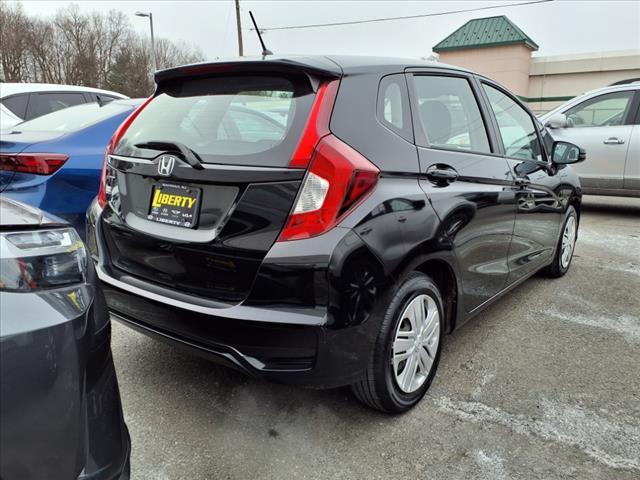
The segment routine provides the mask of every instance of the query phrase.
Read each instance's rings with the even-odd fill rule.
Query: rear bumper
[[[318,388],[332,388],[353,383],[361,377],[366,366],[372,341],[369,322],[356,326],[334,329],[322,325],[302,324],[298,323],[300,315],[290,311],[267,309],[252,309],[255,316],[262,312],[265,318],[279,317],[279,322],[249,320],[225,317],[195,312],[144,297],[104,282],[103,286],[108,305],[113,318],[146,335],[188,350],[211,361],[240,371],[249,376],[282,383]]]
[[[364,265],[377,273],[382,271],[370,251],[351,229],[337,227],[322,236],[293,242],[275,243],[263,260],[247,298],[240,303],[230,304],[179,291],[132,276],[112,266],[101,232],[101,209],[94,201],[87,213],[87,243],[103,286],[108,307],[114,318],[145,334],[187,349],[194,353],[252,376],[283,383],[320,388],[331,388],[354,383],[363,376],[379,327],[379,315],[372,314],[378,298],[372,298],[365,302],[354,302],[347,286],[358,281]],[[380,298],[384,278],[377,278],[380,288],[376,297]]]

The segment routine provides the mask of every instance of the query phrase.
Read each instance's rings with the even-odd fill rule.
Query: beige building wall
[[[606,52],[566,56],[534,57],[531,61],[528,97],[530,107],[537,113],[549,111],[567,100],[584,92],[610,85],[616,82],[640,77],[640,51],[634,51]]]
[[[502,46],[464,49],[440,52],[439,61],[468,69],[486,76],[500,83],[516,94],[525,97],[529,94],[529,81],[531,57],[531,49],[523,44]]]

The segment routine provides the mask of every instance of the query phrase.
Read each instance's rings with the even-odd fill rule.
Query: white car
[[[578,173],[584,193],[591,194],[640,197],[640,82],[606,87],[588,92],[573,99],[540,117],[541,122],[546,126],[554,139],[573,143],[586,150],[587,159],[582,163],[574,165],[574,170]]]
[[[6,130],[23,121],[32,119],[51,112],[79,104],[95,102],[104,103],[117,99],[127,99],[127,96],[115,92],[88,87],[37,83],[0,83],[0,130]]]

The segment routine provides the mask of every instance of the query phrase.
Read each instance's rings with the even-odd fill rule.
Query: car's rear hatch
[[[155,96],[136,116],[109,157],[106,179],[109,201],[102,217],[101,230],[107,252],[106,267],[135,279],[228,304],[238,303],[248,295],[259,267],[286,222],[306,172],[305,168],[291,168],[291,160],[297,154],[317,105],[318,92],[324,84],[339,77],[337,67],[329,62],[325,65],[275,61],[256,61],[186,67],[162,72],[157,75],[158,86]]]

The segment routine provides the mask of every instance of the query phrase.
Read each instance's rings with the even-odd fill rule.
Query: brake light
[[[333,135],[329,134],[322,138],[315,149],[311,165],[295,207],[277,241],[287,241],[313,237],[326,232],[332,228],[351,210],[366,198],[378,181],[379,170],[363,156]]]
[[[38,175],[51,175],[61,168],[69,158],[66,154],[52,153],[21,153],[19,154],[0,154],[0,170],[13,172],[26,173]]]
[[[108,156],[114,152],[119,142],[132,123],[139,114],[150,102],[154,97],[152,96],[147,99],[130,114],[118,127],[109,141],[105,153],[103,164],[99,189],[97,199],[99,205],[102,209],[106,206],[110,192],[110,186],[107,181],[114,177],[108,164]]]

